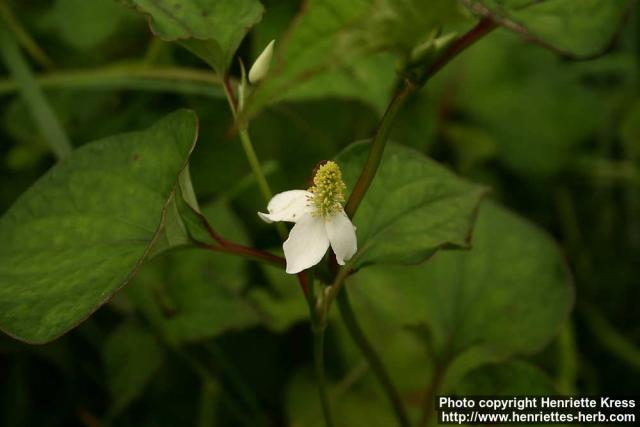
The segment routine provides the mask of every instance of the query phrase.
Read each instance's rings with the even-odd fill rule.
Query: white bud
[[[258,57],[252,66],[248,74],[248,79],[251,84],[255,84],[261,80],[265,78],[269,70],[272,57],[275,40],[272,40]]]

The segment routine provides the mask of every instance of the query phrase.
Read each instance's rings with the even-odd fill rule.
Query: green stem
[[[367,160],[345,206],[345,211],[349,217],[353,217],[372,181],[380,164],[385,147],[395,118],[398,112],[407,100],[408,96],[416,90],[415,86],[406,80],[400,91],[395,94],[385,113],[382,118],[372,142]]]
[[[259,161],[248,131],[248,125],[244,125],[239,128],[239,135],[244,152],[250,166],[251,170],[254,175],[261,193],[267,203],[272,199],[273,194],[267,181],[261,165]],[[229,105],[234,117],[237,118],[238,112],[238,101],[228,76],[223,79],[223,86]],[[282,223],[277,223],[276,227],[282,240],[287,239],[287,231],[285,227]]]
[[[269,202],[273,196],[273,194],[269,186],[252,143],[247,129],[245,127],[239,131],[239,134],[243,149],[257,182],[262,195],[266,202]]]
[[[136,64],[132,65],[117,65],[85,70],[74,70],[60,71],[33,76],[38,87],[45,88],[107,90],[121,89],[181,93],[189,95],[202,95],[214,98],[224,98],[224,94],[216,85],[220,86],[220,79],[211,73],[191,68],[181,67],[164,67],[152,68]],[[0,95],[14,92],[21,89],[15,80],[0,80]]]
[[[317,385],[324,419],[327,427],[333,427],[333,421],[328,393],[324,365],[324,342],[325,330],[324,319],[320,318],[317,312],[313,269],[309,269],[301,273],[305,279],[306,287],[307,291],[305,293],[309,311],[311,328],[313,333],[314,347],[314,361]]]
[[[399,425],[403,427],[410,427],[410,423],[399,394],[396,389],[380,358],[375,350],[366,337],[363,331],[357,321],[349,300],[346,287],[337,295],[337,301],[340,313],[344,323],[350,335],[363,354],[384,390],[392,406],[397,418]]]
[[[217,382],[209,380],[204,380],[201,385],[199,410],[198,415],[198,421],[197,425],[200,427],[213,427],[215,424],[216,413],[215,406],[220,394],[220,388]]]
[[[318,386],[319,394],[326,427],[333,427],[334,425],[332,417],[326,383],[324,365],[324,343],[325,329],[323,328],[314,331],[314,358],[316,374],[316,378]]]
[[[59,160],[66,158],[72,152],[72,146],[66,133],[48,102],[35,81],[28,64],[21,52],[12,34],[5,29],[0,28],[0,52],[10,73],[16,81],[21,94],[24,98],[42,135],[48,143]]]
[[[41,66],[48,69],[54,67],[53,62],[43,49],[39,46],[26,29],[24,28],[8,5],[5,0],[0,0],[0,17],[4,20],[8,27],[15,36],[18,42],[29,54],[34,61],[35,61]]]
[[[231,385],[247,406],[252,413],[260,420],[260,426],[265,424],[259,402],[253,390],[245,380],[233,362],[220,346],[216,342],[212,342],[205,347],[213,359],[215,364],[219,367],[220,372],[225,375]]]
[[[569,321],[564,327],[557,339],[558,353],[558,368],[557,387],[560,393],[567,395],[573,395],[576,391],[575,387],[578,369],[578,359],[577,355],[573,324]]]
[[[637,371],[640,371],[640,348],[628,339],[611,325],[605,317],[595,309],[591,307],[583,307],[583,314],[592,333],[604,348]]]
[[[182,67],[151,67],[139,64],[128,64],[126,65],[113,65],[91,69],[79,69],[53,72],[34,76],[35,81],[40,88],[86,89],[95,90],[115,90],[122,89],[172,92],[193,95],[203,95],[215,98],[224,98],[224,94],[220,88],[221,82],[220,78],[210,72],[192,68]],[[20,89],[16,80],[6,80],[0,80],[0,95],[14,92]]]
[[[427,427],[430,423],[435,411],[435,402],[434,400],[439,391],[446,372],[446,368],[448,364],[448,361],[440,361],[436,363],[433,376],[425,393],[423,401],[423,413],[418,427]]]
[[[494,29],[497,25],[487,19],[483,19],[473,28],[454,42],[437,57],[421,74],[413,79],[406,78],[403,84],[395,94],[380,122],[373,139],[367,160],[345,206],[345,211],[350,218],[354,216],[374,177],[380,164],[384,150],[390,134],[395,117],[410,95],[422,86],[435,74],[460,53]]]

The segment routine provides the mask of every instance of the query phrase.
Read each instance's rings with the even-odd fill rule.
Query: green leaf
[[[224,74],[229,66],[232,58],[247,32],[261,19],[264,9],[259,0],[127,0],[127,2],[149,16],[151,30],[157,36],[166,41],[180,41],[190,50],[214,67],[219,74]]]
[[[328,379],[328,385],[333,415],[338,421],[337,426],[352,426],[385,427],[397,425],[397,421],[388,406],[387,402],[378,385],[374,383],[367,387],[362,387],[359,380],[366,374],[366,364],[354,369],[339,383],[333,383]],[[312,427],[321,427],[325,426],[318,398],[318,391],[317,380],[310,372],[300,371],[291,379],[287,389],[286,397],[288,418],[292,420],[290,425]]]
[[[357,228],[359,250],[355,257],[356,266],[383,263],[414,263],[422,261],[442,247],[467,247],[478,204],[486,191],[483,187],[466,182],[416,150],[391,143],[386,149],[378,172],[353,221]],[[369,147],[368,143],[356,143],[345,149],[336,159],[342,170],[347,189],[353,188],[367,157]]]
[[[471,368],[516,354],[528,354],[538,351],[555,336],[568,315],[573,299],[570,277],[561,252],[551,238],[534,226],[493,203],[483,203],[475,228],[471,251],[454,251],[440,252],[428,263],[415,268],[375,267],[354,276],[354,299],[361,298],[377,308],[380,314],[400,326],[409,327],[429,338],[426,342],[436,355],[449,361],[454,360],[459,366],[450,367],[449,382],[453,383]]]
[[[588,58],[604,53],[618,32],[626,17],[631,11],[634,0],[467,0],[462,1],[473,13],[488,17],[504,27],[521,34],[525,38],[562,54],[578,58]]]
[[[43,16],[44,25],[48,27],[68,45],[77,49],[87,51],[97,48],[111,37],[125,24],[130,20],[132,14],[135,19],[136,14],[121,7],[112,0],[93,0],[89,2],[84,0],[56,0],[48,13]]]
[[[516,360],[498,365],[489,365],[471,372],[460,384],[455,387],[455,393],[462,395],[500,395],[504,396],[525,395],[529,396],[542,395],[555,395],[557,391],[551,379],[545,372],[536,366],[522,360]]]
[[[135,292],[148,294],[146,301],[138,303],[140,309],[145,311],[144,304],[152,304],[156,307],[146,309],[147,316],[164,335],[165,339],[170,343],[192,342],[214,337],[233,329],[237,330],[253,326],[261,321],[261,316],[254,306],[243,294],[243,288],[247,283],[246,260],[227,254],[210,252],[191,248],[166,253],[154,260],[143,268],[132,285],[138,288]],[[248,239],[240,223],[226,204],[217,202],[204,207],[203,213],[214,228],[221,231],[227,239],[239,243],[246,243]],[[152,309],[155,314],[151,316],[148,311]]]
[[[604,88],[584,83],[596,79],[618,79],[622,82],[631,80],[635,67],[632,62],[610,55],[590,62],[568,62],[544,49],[522,49],[522,43],[505,32],[495,32],[468,51],[433,83],[440,84],[442,100],[454,99],[455,109],[460,111],[482,130],[486,131],[497,146],[496,154],[504,166],[524,176],[543,178],[557,173],[576,157],[577,148],[605,126],[610,111],[616,107],[623,85]],[[460,135],[456,145],[466,138],[468,145],[477,145],[478,137]],[[444,127],[448,137],[452,138],[450,126],[460,123],[456,121]],[[453,95],[445,89],[452,85],[456,87]]]
[[[129,404],[143,393],[145,387],[153,378],[162,365],[165,356],[164,351],[153,335],[132,321],[123,324],[108,337],[103,350],[103,356],[105,367],[107,384],[112,398],[111,411],[113,415],[117,414]]]
[[[247,102],[245,109],[246,115],[253,115],[269,104],[285,100],[308,99],[312,97],[339,97],[361,100],[381,110],[387,101],[396,78],[393,56],[382,51],[391,51],[403,57],[408,56],[414,47],[425,41],[434,30],[458,28],[465,21],[457,3],[449,0],[381,0],[309,0],[285,36],[276,45],[274,61],[271,73],[254,91]]]
[[[186,165],[197,136],[197,118],[192,111],[180,110],[161,120],[147,130],[114,136],[88,144],[73,152],[67,160],[56,165],[19,198],[0,220],[0,312],[0,328],[16,338],[33,343],[47,342],[58,337],[85,319],[131,279],[159,237],[178,184],[178,176]]]

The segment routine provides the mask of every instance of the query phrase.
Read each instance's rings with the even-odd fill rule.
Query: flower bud
[[[250,84],[256,84],[261,80],[265,78],[268,73],[273,53],[273,49],[275,41],[276,40],[272,40],[258,57],[254,63],[249,71],[248,77]]]

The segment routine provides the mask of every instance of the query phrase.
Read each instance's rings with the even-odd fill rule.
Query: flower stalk
[[[383,364],[381,359],[369,341],[358,323],[350,303],[346,288],[337,295],[337,302],[342,319],[351,337],[365,357],[388,397],[400,426],[403,427],[411,427],[409,419],[397,390]]]
[[[476,26],[459,38],[447,44],[443,51],[420,72],[405,78],[402,85],[394,95],[381,120],[374,136],[367,160],[345,206],[345,212],[350,218],[354,216],[374,178],[380,165],[382,158],[395,118],[410,96],[419,89],[435,74],[460,53],[497,27],[496,23],[484,17]],[[337,299],[340,313],[344,323],[350,335],[368,362],[386,394],[393,408],[400,426],[405,427],[410,426],[409,420],[399,395],[392,381],[379,356],[360,327],[350,304],[346,288],[342,289],[345,281],[352,270],[354,262],[358,255],[336,272],[334,281],[326,303],[329,307],[334,298]],[[427,421],[423,417],[422,426]]]

